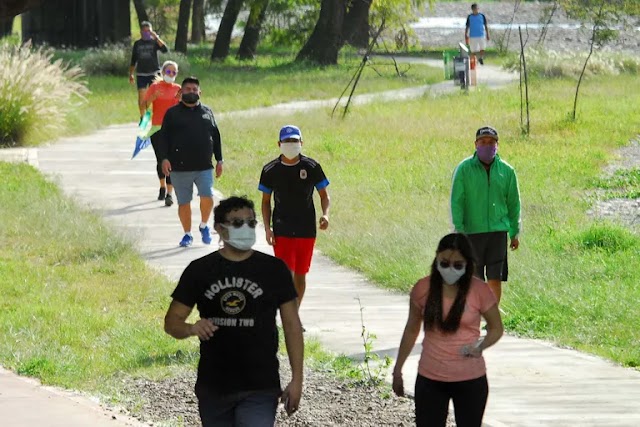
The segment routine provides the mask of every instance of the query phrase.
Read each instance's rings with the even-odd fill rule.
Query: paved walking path
[[[560,349],[543,342],[506,336],[486,353],[491,391],[485,421],[485,426],[640,426],[640,372],[619,367],[600,359],[569,350]],[[182,234],[175,207],[166,208],[156,200],[155,160],[152,150],[145,150],[134,161],[130,160],[135,125],[111,126],[92,135],[65,139],[51,146],[39,148],[36,156],[29,150],[11,151],[31,162],[61,185],[65,192],[98,212],[135,239],[141,254],[150,264],[175,280],[190,261],[215,249],[216,245],[206,246],[199,242],[197,231],[194,247],[184,249],[176,246]],[[336,352],[358,357],[362,353],[359,299],[363,306],[366,328],[377,335],[373,348],[380,353],[395,356],[408,310],[408,297],[377,288],[361,276],[332,262],[316,252],[301,315],[308,335],[318,337],[325,347]],[[91,423],[72,419],[75,401],[65,402],[57,399],[57,392],[49,395],[42,388],[26,387],[13,375],[4,372],[0,377],[0,418],[3,425],[32,427],[37,425],[100,426],[104,415],[86,407],[84,416],[96,417]],[[405,366],[405,382],[408,390],[412,390],[420,349],[419,343]],[[243,114],[255,114],[258,110],[220,115],[220,125]],[[286,109],[270,107],[260,113],[288,114]],[[71,415],[58,425],[52,421],[57,412]],[[256,250],[271,252],[260,234]],[[458,90],[448,83],[436,86],[444,90]],[[125,421],[110,421],[112,426],[127,425]],[[194,224],[200,222],[194,208]],[[45,393],[39,401],[32,396]],[[226,179],[232,177],[233,171],[227,171]],[[20,410],[11,409],[21,402]],[[17,390],[18,396],[11,395],[11,390]],[[488,76],[491,68],[485,67]]]

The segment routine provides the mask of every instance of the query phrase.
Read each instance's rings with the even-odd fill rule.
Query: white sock
[[[185,234],[191,237],[192,237],[192,236],[191,232],[186,232]]]
[[[201,222],[199,228],[201,229],[205,229],[203,228],[207,227],[207,223]]]

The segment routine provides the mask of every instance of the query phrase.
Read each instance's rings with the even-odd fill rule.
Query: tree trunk
[[[35,7],[39,6],[42,0],[2,0],[0,3],[0,20],[3,20],[5,18],[11,18],[21,14]]]
[[[194,0],[193,4],[192,19],[192,23],[191,42],[195,44],[201,44],[205,39],[205,25],[204,0]]]
[[[230,45],[233,29],[243,4],[243,0],[228,0],[218,31],[212,52],[211,59],[214,60],[224,60],[229,55]]]
[[[345,0],[322,0],[320,14],[315,27],[310,37],[305,44],[296,57],[296,61],[309,60],[322,65],[326,65],[337,64],[337,59],[339,51],[343,44],[342,39],[342,28],[344,20],[346,7]]]
[[[175,51],[186,53],[187,51],[188,32],[189,20],[191,13],[191,6],[192,0],[180,0],[178,23],[176,35],[175,46]]]
[[[138,23],[140,23],[144,21],[150,21],[148,15],[146,11],[146,8],[144,0],[133,0],[134,5],[138,19]]]
[[[369,11],[373,0],[351,0],[349,4],[343,24],[342,29],[343,42],[359,48],[367,48],[369,43],[369,34],[370,30],[369,21]]]
[[[6,18],[0,19],[0,38],[11,35],[13,27],[14,16],[9,18]]]
[[[269,4],[269,0],[254,0],[251,8],[250,13],[243,37],[237,55],[239,59],[244,60],[254,59],[260,39],[260,35],[261,27],[265,19],[267,9]]]

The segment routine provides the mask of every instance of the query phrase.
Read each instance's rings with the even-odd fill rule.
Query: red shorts
[[[275,236],[274,252],[275,256],[283,260],[291,271],[295,274],[303,275],[309,272],[316,238],[305,238],[287,237]]]

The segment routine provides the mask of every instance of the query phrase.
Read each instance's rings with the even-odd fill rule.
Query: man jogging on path
[[[181,102],[167,111],[164,117],[160,134],[158,151],[162,160],[162,171],[164,175],[171,176],[178,204],[178,215],[185,234],[178,245],[188,247],[194,242],[191,233],[191,202],[193,194],[193,184],[197,187],[200,204],[201,222],[199,227],[203,244],[211,244],[211,236],[208,224],[214,204],[213,195],[213,168],[212,157],[216,158],[215,177],[219,178],[223,172],[223,163],[220,134],[211,109],[200,103],[200,84],[196,77],[188,77],[183,80],[180,92]]]
[[[319,221],[319,229],[324,230],[328,229],[330,200],[327,188],[329,182],[318,162],[301,154],[301,150],[303,142],[300,129],[292,124],[281,128],[278,144],[282,155],[263,166],[258,189],[263,193],[262,204],[262,216],[266,234],[267,243],[274,246],[274,255],[284,260],[292,274],[300,306],[306,287],[306,276],[310,267],[316,235],[316,214],[313,199],[314,188],[318,191],[321,202],[322,215]],[[274,195],[275,205],[272,216],[272,194]]]
[[[510,238],[510,248],[514,250],[518,249],[521,226],[521,210],[519,189],[515,170],[497,154],[498,144],[498,133],[493,127],[485,126],[477,130],[475,144],[476,150],[474,154],[460,163],[454,171],[451,198],[451,216],[455,231],[467,234],[472,244],[477,260],[477,276],[487,281],[499,302],[501,297],[501,282],[506,281],[508,276],[507,259],[507,234]]]
[[[465,42],[470,48],[471,53],[474,55],[479,53],[478,61],[481,65],[485,65],[483,59],[487,43],[490,39],[489,32],[487,24],[487,20],[484,14],[479,13],[478,6],[475,2],[471,7],[472,11],[472,14],[468,15],[466,22],[465,37]]]
[[[303,378],[303,337],[291,275],[283,262],[277,258],[251,249],[256,239],[255,229],[257,222],[253,202],[243,197],[231,197],[221,201],[214,211],[214,226],[225,245],[221,249],[190,263],[183,273],[172,295],[173,299],[165,317],[164,330],[178,340],[196,335],[200,340],[200,355],[195,391],[199,404],[199,411],[203,427],[233,426],[274,427],[278,398],[285,403],[285,409],[290,416],[300,407]],[[275,316],[279,310],[292,375],[291,381],[282,392],[280,383],[278,355],[278,330]],[[195,305],[198,309],[199,319],[194,323],[186,323]]]
[[[134,84],[134,70],[138,94],[138,104],[141,119],[145,112],[147,107],[144,96],[147,89],[153,82],[160,70],[160,66],[158,56],[158,51],[165,53],[169,52],[167,46],[153,30],[150,22],[144,21],[140,24],[141,32],[141,38],[134,42],[129,70],[129,83]]]

